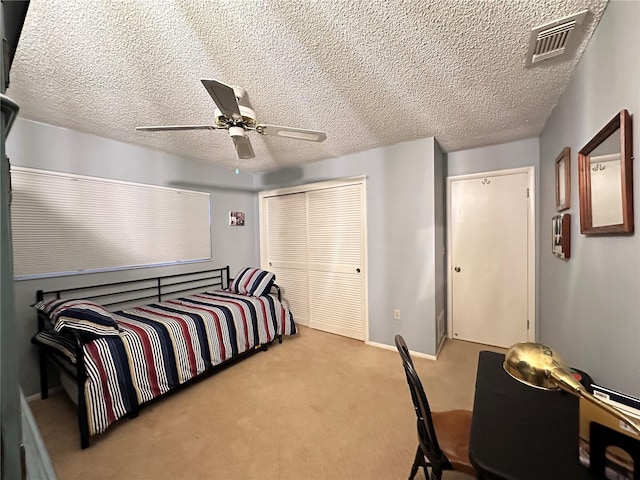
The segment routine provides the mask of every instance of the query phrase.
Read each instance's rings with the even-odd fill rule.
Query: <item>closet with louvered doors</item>
[[[281,286],[284,300],[288,303],[297,323],[321,330],[361,340],[367,339],[366,231],[366,209],[365,178],[338,180],[269,191],[260,193],[261,255],[261,267],[276,273],[276,283]]]

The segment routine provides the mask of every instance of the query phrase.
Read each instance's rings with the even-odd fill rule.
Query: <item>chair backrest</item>
[[[395,335],[395,343],[402,360],[414,407],[417,418],[417,424],[419,441],[423,452],[434,466],[440,465],[441,466],[450,465],[449,461],[439,446],[428,401],[420,379],[415,370],[414,365],[407,346],[401,335]]]

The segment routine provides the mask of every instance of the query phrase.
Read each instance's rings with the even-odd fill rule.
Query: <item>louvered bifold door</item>
[[[308,274],[307,269],[307,217],[306,196],[305,192],[265,198],[266,215],[267,249],[266,248],[267,269],[276,274],[276,282],[281,288],[284,300],[292,312],[296,323],[309,326]]]
[[[311,327],[364,341],[364,253],[362,184],[355,184],[312,191],[308,192],[308,257],[310,312]]]

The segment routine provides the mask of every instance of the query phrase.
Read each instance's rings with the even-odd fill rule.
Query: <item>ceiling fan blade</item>
[[[223,83],[213,80],[201,79],[201,81],[208,92],[223,115],[228,118],[241,119],[241,116],[238,104],[233,88]]]
[[[247,137],[232,137],[234,143],[236,147],[236,151],[238,152],[238,157],[242,160],[249,158],[253,158],[257,155],[253,151],[253,146],[252,148],[251,143]]]
[[[321,131],[318,131],[281,126],[269,125],[265,125],[257,125],[255,129],[258,133],[265,135],[285,137],[290,138],[310,141],[321,142],[327,138],[325,133]]]
[[[233,140],[239,159],[247,159],[254,158],[255,156],[252,146],[249,140],[246,136],[246,131],[241,127],[229,127],[229,134]]]
[[[168,131],[191,130],[212,130],[219,129],[219,127],[211,125],[176,125],[174,126],[146,126],[136,127],[136,130],[143,131]]]

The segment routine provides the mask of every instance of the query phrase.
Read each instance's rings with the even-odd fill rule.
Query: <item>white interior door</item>
[[[450,266],[452,319],[451,324],[454,338],[503,347],[528,339],[528,317],[530,297],[529,281],[530,249],[529,221],[528,174],[524,172],[455,180],[450,181],[450,205],[451,247]]]

